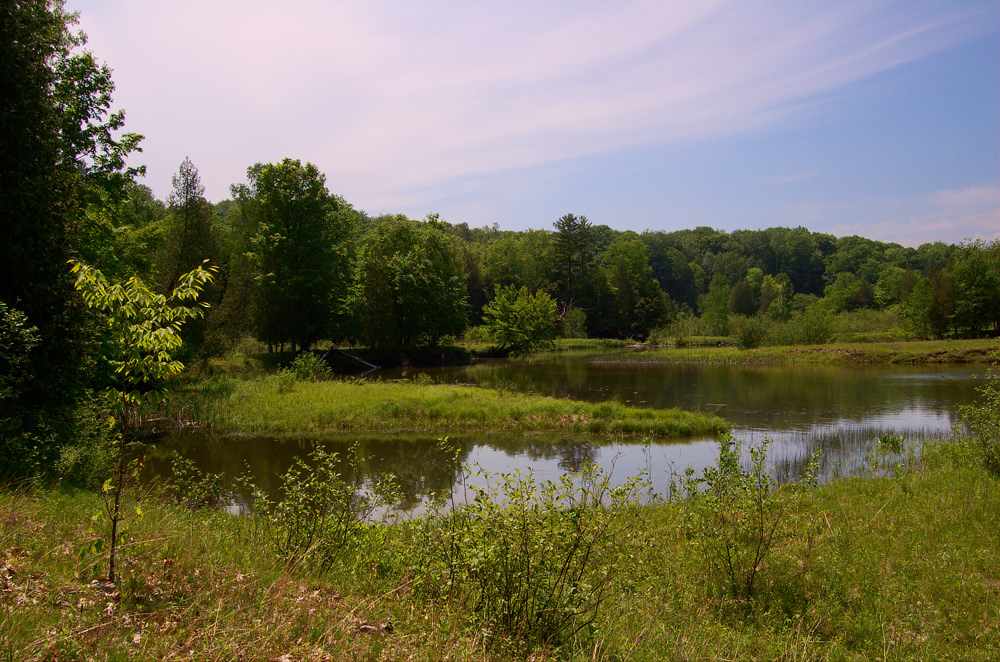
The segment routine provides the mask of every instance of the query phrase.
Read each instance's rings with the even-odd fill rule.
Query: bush
[[[768,344],[783,345],[808,344],[823,344],[829,342],[833,335],[834,316],[822,302],[816,302],[786,322],[773,326],[767,340]]]
[[[224,488],[223,474],[202,472],[189,458],[176,454],[171,459],[171,477],[166,486],[166,493],[175,503],[190,509],[195,509],[217,507],[224,504],[231,498],[232,494]]]
[[[36,474],[43,468],[45,451],[50,441],[44,433],[34,434],[28,432],[23,419],[27,405],[22,399],[24,390],[35,380],[30,356],[41,340],[37,328],[31,325],[24,313],[0,300],[0,451],[4,459],[4,466],[0,467],[0,478]]]
[[[493,341],[488,328],[484,325],[478,325],[467,328],[464,333],[463,338],[467,343],[482,344],[486,344]]]
[[[992,475],[1000,477],[1000,376],[994,374],[990,381],[979,390],[980,396],[980,402],[962,408],[961,414],[972,435],[983,465]]]
[[[501,474],[497,490],[470,486],[474,497],[469,503],[445,512],[439,510],[421,522],[421,545],[424,555],[416,565],[418,590],[433,597],[445,594],[464,602],[473,621],[490,633],[490,644],[502,639],[529,645],[560,645],[580,635],[593,623],[617,570],[619,527],[626,526],[619,516],[638,490],[636,480],[614,490],[609,487],[608,477],[592,466],[585,469],[578,485],[567,474],[558,482],[536,483],[532,474]]]
[[[753,317],[747,317],[735,318],[734,321],[738,346],[743,349],[750,349],[758,347],[763,343],[769,334],[771,325],[765,320],[759,317],[755,316]]]
[[[845,342],[880,342],[902,340],[912,336],[904,330],[897,307],[883,310],[860,309],[849,312],[844,312],[834,315],[832,326],[832,335],[835,340]]]
[[[319,572],[327,571],[363,544],[374,513],[379,509],[397,503],[399,498],[395,479],[390,476],[381,478],[364,491],[360,475],[360,462],[354,447],[343,459],[340,454],[317,447],[308,456],[308,461],[298,458],[280,478],[279,497],[274,501],[247,479],[241,479],[252,495],[252,535],[256,542],[271,549],[290,566],[303,565]],[[341,463],[352,478],[347,478],[340,470]]]
[[[690,345],[690,338],[710,335],[709,325],[702,319],[688,314],[682,314],[667,326],[655,329],[650,333],[649,342],[656,345],[666,345],[672,343],[677,347],[684,347]]]
[[[323,358],[311,352],[302,352],[292,362],[289,369],[299,381],[321,381],[333,378],[333,372]]]
[[[497,286],[493,299],[483,309],[485,324],[497,348],[515,355],[525,354],[552,346],[556,335],[556,302],[549,294],[541,290],[534,293],[523,287],[519,289]]]
[[[750,450],[750,465],[747,471],[741,465],[741,446],[727,433],[720,441],[720,452],[717,466],[706,469],[699,479],[690,474],[684,480],[684,490],[671,491],[686,496],[688,534],[703,553],[710,587],[737,600],[746,601],[753,598],[758,579],[771,551],[778,542],[796,535],[798,526],[793,518],[805,487],[814,485],[819,457],[814,454],[801,481],[778,486],[767,472],[766,461],[769,440]]]
[[[560,318],[559,333],[560,337],[565,338],[587,338],[587,318],[586,314],[582,309],[574,307],[568,307]]]

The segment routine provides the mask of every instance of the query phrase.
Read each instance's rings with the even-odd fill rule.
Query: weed
[[[983,465],[993,476],[1000,477],[1000,376],[994,374],[988,383],[979,389],[980,400],[977,404],[968,405],[962,408],[961,414],[973,437]]]
[[[241,479],[252,495],[252,537],[271,549],[290,566],[305,565],[317,571],[327,571],[361,543],[374,513],[381,508],[395,504],[399,499],[399,491],[394,478],[385,476],[365,490],[358,477],[360,460],[354,447],[342,458],[340,454],[317,447],[308,454],[308,461],[298,458],[280,478],[279,498],[273,500],[246,479]],[[342,466],[355,478],[348,478],[341,471]]]
[[[791,513],[803,496],[805,487],[814,486],[818,463],[818,454],[812,457],[800,482],[778,486],[768,473],[766,463],[769,441],[750,449],[750,465],[748,470],[741,465],[741,446],[730,434],[720,438],[720,452],[717,466],[706,468],[700,478],[690,474],[684,479],[688,513],[687,522],[688,533],[704,553],[704,558],[712,586],[739,601],[750,601],[753,597],[758,577],[772,549],[777,542],[794,534]]]
[[[175,453],[171,460],[171,476],[166,485],[167,495],[176,503],[190,509],[216,507],[225,503],[230,497],[230,493],[225,489],[222,474],[218,473],[209,473],[201,471],[192,460]]]
[[[487,479],[485,487],[469,486],[473,498],[469,503],[432,514],[420,523],[420,548],[425,552],[417,567],[419,589],[432,597],[444,593],[460,601],[467,609],[471,619],[484,630],[490,645],[502,641],[529,646],[557,646],[586,635],[605,600],[614,576],[623,570],[618,564],[617,530],[626,524],[621,516],[635,497],[641,481],[637,479],[612,489],[607,475],[590,465],[576,477],[565,475],[558,481],[538,483],[532,474],[502,473],[495,487],[488,486],[491,478],[477,473],[479,479]]]
[[[311,352],[302,352],[294,359],[289,367],[289,371],[293,374],[296,379],[302,381],[320,381],[332,379],[334,375],[332,370],[323,358]]]

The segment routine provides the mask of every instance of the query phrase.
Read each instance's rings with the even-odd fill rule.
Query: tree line
[[[706,227],[675,231],[621,232],[571,213],[555,220],[551,230],[511,231],[444,221],[435,213],[419,221],[400,215],[370,216],[328,190],[324,175],[312,164],[289,159],[248,167],[246,182],[232,186],[232,198],[215,204],[206,201],[195,165],[185,159],[173,180],[173,190],[165,204],[139,183],[129,184],[122,212],[113,219],[119,275],[136,274],[170,288],[173,279],[207,259],[222,268],[218,287],[209,295],[215,307],[192,342],[203,352],[218,352],[247,334],[276,347],[307,348],[320,339],[396,349],[433,345],[481,323],[490,303],[505,287],[551,296],[560,335],[643,339],[654,329],[684,317],[699,316],[705,329],[721,336],[730,332],[730,315],[787,320],[817,305],[833,313],[863,309],[894,310],[916,338],[992,336],[1000,332],[1000,243],[930,243],[914,248],[854,236],[840,237],[796,227],[727,232]]]

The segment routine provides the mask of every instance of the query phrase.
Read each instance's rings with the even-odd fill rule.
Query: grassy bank
[[[769,346],[750,349],[741,349],[733,346],[672,348],[638,345],[609,349],[596,345],[582,349],[562,348],[554,352],[534,356],[529,360],[550,360],[558,358],[579,358],[597,362],[693,363],[747,365],[903,365],[972,363],[987,364],[993,362],[1000,346],[996,339],[973,339],[969,340],[953,340],[835,343],[816,345]]]
[[[333,433],[439,433],[477,431],[503,432],[556,431],[602,434],[646,435],[656,437],[679,437],[720,432],[728,427],[724,420],[711,414],[670,409],[635,408],[612,402],[592,403],[468,386],[451,386],[409,382],[288,381],[277,375],[258,379],[223,379],[198,387],[196,415],[219,431],[234,433],[306,436]]]
[[[705,574],[703,550],[687,535],[684,502],[628,510],[617,515],[624,527],[613,543],[626,561],[613,566],[605,607],[580,641],[535,652],[535,658],[618,659],[997,659],[1000,647],[1000,482],[967,458],[962,448],[941,446],[925,454],[924,462],[894,477],[840,480],[812,491],[789,515],[797,533],[779,544],[763,569],[756,597],[747,605],[720,598]],[[422,596],[414,592],[409,564],[423,553],[407,524],[370,528],[364,546],[343,568],[317,574],[289,568],[267,549],[251,542],[252,517],[237,518],[213,511],[189,511],[151,499],[143,503],[144,517],[131,519],[120,588],[108,590],[90,582],[88,547],[94,539],[90,515],[100,507],[97,495],[85,492],[45,491],[22,495],[0,492],[0,653],[15,660],[83,657],[157,659],[475,659],[525,656],[494,648],[485,654],[485,632],[467,622],[471,602]]]

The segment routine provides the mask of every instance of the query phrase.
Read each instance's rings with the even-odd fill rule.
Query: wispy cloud
[[[420,189],[460,176],[525,167],[634,145],[737,133],[766,125],[819,95],[954,44],[986,29],[980,11],[960,6],[911,0],[901,12],[871,1],[816,3],[766,1],[506,3],[337,3],[309,0],[284,5],[260,0],[175,0],[167,3],[76,0],[95,51],[115,68],[119,103],[129,111],[129,128],[146,133],[151,186],[162,193],[176,164],[188,153],[200,165],[211,195],[221,197],[250,163],[290,155],[315,161],[330,175],[331,187],[367,208],[388,208],[419,196]]]
[[[905,196],[870,197],[834,202],[818,202],[799,205],[792,208],[790,216],[801,218],[806,225],[827,227],[837,235],[859,235],[914,246],[929,242],[940,241],[952,243],[977,239],[1000,239],[1000,185],[984,185],[942,190]]]

